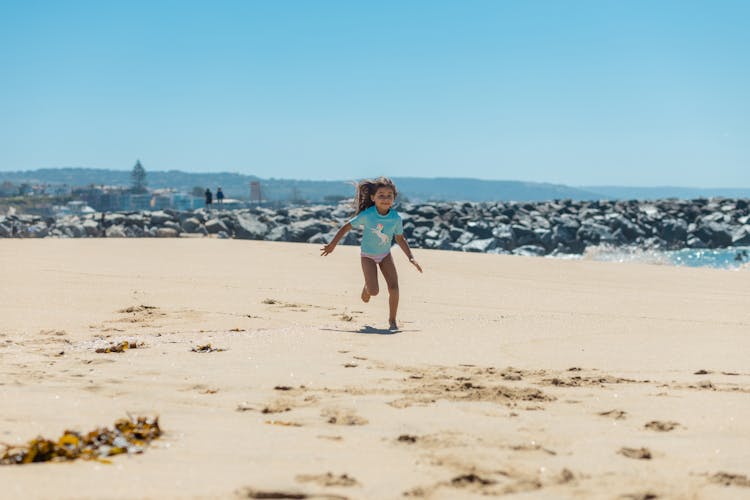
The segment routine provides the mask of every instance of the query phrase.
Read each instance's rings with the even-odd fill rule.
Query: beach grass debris
[[[270,490],[256,490],[256,489],[247,487],[240,491],[238,493],[241,498],[258,499],[304,499],[311,498],[308,494],[297,492],[276,491]]]
[[[623,447],[617,452],[626,457],[635,459],[648,460],[652,459],[652,454],[650,450],[644,447],[636,448]]]
[[[158,308],[155,306],[141,305],[137,305],[139,306],[132,306],[122,309],[117,312],[122,313],[126,313],[145,312],[156,309]]]
[[[483,478],[474,473],[470,473],[457,476],[451,479],[450,483],[454,486],[464,486],[470,484],[478,484],[484,486],[492,485],[496,483],[496,481],[489,479]]]
[[[625,500],[653,500],[658,498],[658,495],[652,492],[644,492],[642,493],[635,493],[622,495],[618,498]]]
[[[328,472],[324,474],[312,475],[302,474],[295,476],[295,480],[299,482],[312,482],[325,487],[348,487],[355,486],[359,484],[356,479],[345,473],[338,475]]]
[[[614,409],[612,410],[603,412],[599,412],[598,415],[600,416],[612,418],[617,420],[621,420],[626,418],[627,412],[618,409]]]
[[[122,353],[130,349],[135,349],[144,347],[145,343],[141,342],[131,341],[124,341],[112,343],[106,347],[97,348],[95,352],[98,353]]]
[[[55,441],[40,436],[31,440],[25,445],[0,445],[6,448],[0,456],[0,465],[19,465],[42,462],[55,462],[70,461],[78,459],[95,460],[106,463],[111,463],[106,457],[122,454],[142,453],[150,442],[160,437],[162,432],[157,417],[150,418],[142,416],[118,419],[112,428],[103,427],[84,434],[68,429]]]
[[[270,425],[282,426],[291,427],[301,427],[304,426],[300,423],[290,421],[272,420],[267,420],[263,423]]]
[[[352,426],[359,426],[369,424],[368,420],[355,414],[355,413],[347,409],[333,408],[327,408],[320,413],[325,418],[327,423],[335,425]]]
[[[226,351],[226,349],[225,348],[221,348],[213,347],[209,342],[208,344],[200,345],[192,348],[191,350],[192,352],[203,353],[219,352]]]
[[[680,424],[676,422],[672,421],[658,421],[654,420],[647,423],[644,427],[647,429],[662,432],[667,432],[672,430],[680,426]]]
[[[747,476],[738,474],[732,474],[724,472],[719,472],[710,477],[710,481],[716,483],[721,484],[725,486],[731,486],[750,487],[750,480]]]
[[[278,304],[279,302],[278,300],[270,298],[267,298],[262,301],[263,304],[271,305]]]

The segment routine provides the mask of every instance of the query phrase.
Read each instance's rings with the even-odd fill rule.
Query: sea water
[[[707,267],[725,269],[737,269],[750,270],[750,247],[737,247],[718,249],[685,249],[673,251],[646,250],[627,247],[616,248],[612,247],[590,247],[581,258],[589,260],[617,262],[638,262],[662,265],[672,265],[694,267]]]

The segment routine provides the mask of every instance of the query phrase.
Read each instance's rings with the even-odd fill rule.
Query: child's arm
[[[423,272],[421,267],[414,258],[410,248],[407,241],[401,233],[395,236],[396,241],[407,257],[412,264],[417,268],[420,273]]]
[[[332,241],[321,249],[322,251],[321,256],[325,256],[332,253],[338,243],[343,237],[352,227],[351,223],[347,223],[340,228],[334,237]]]

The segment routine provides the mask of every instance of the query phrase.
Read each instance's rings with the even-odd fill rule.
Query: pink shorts
[[[386,257],[390,255],[390,251],[380,254],[371,254],[361,253],[361,257],[363,257],[368,258],[372,260],[376,263],[381,263]]]

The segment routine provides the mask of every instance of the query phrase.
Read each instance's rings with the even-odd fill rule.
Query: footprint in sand
[[[403,434],[405,435],[400,435],[397,439],[398,442],[401,442],[411,444],[415,443],[418,439],[418,437],[417,436],[409,435]]]
[[[615,409],[610,411],[602,412],[598,413],[599,416],[607,417],[619,420],[625,419],[627,414],[626,412],[622,410]]]
[[[624,500],[650,500],[657,499],[658,495],[654,493],[650,492],[642,492],[644,493],[639,493],[625,494],[617,497]]]
[[[368,420],[355,414],[353,411],[339,408],[329,408],[324,410],[320,413],[322,417],[326,418],[327,423],[335,425],[345,425],[349,426],[360,425],[364,425],[368,424]]]
[[[718,472],[709,478],[711,482],[720,484],[724,486],[735,486],[746,487],[750,488],[750,480],[747,476],[738,474],[731,474],[723,472]]]
[[[680,426],[680,424],[676,422],[670,421],[658,421],[654,420],[654,421],[649,422],[643,426],[647,429],[662,432],[667,432],[672,430]]]
[[[640,448],[633,448],[623,447],[617,452],[626,457],[635,459],[648,460],[652,459],[652,454],[650,450],[644,447]]]
[[[240,412],[257,411],[264,414],[284,413],[292,410],[293,405],[291,401],[283,400],[278,400],[260,408],[246,403],[237,404],[236,411]]]
[[[335,475],[329,472],[328,473],[316,475],[297,475],[295,478],[296,481],[304,483],[310,482],[315,483],[321,486],[329,487],[340,486],[346,487],[355,486],[359,484],[355,479],[347,474]]]
[[[241,498],[256,499],[304,499],[313,498],[312,496],[305,493],[294,491],[258,490],[250,487],[246,487],[237,491],[237,496]]]

